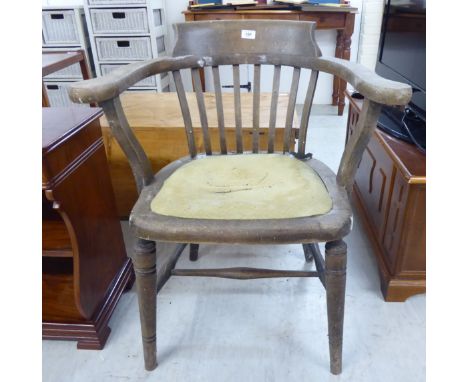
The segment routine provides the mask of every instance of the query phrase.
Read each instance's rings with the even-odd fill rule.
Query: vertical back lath
[[[311,71],[311,74],[304,104],[300,125],[298,145],[298,157],[301,159],[305,157],[305,148],[307,133],[308,124],[313,100],[318,76],[318,71]]]
[[[204,146],[207,156],[212,154],[210,137],[206,110],[202,88],[200,73],[198,68],[192,68],[191,70],[193,83],[196,96],[199,113],[202,130]]]
[[[270,115],[268,137],[268,153],[273,153],[275,149],[274,147],[275,137],[275,132],[277,113],[277,106],[278,102],[280,81],[281,67],[280,65],[275,65],[274,70],[273,85],[272,90],[270,111]]]
[[[298,88],[301,69],[297,67],[294,67],[293,76],[290,91],[287,111],[286,118],[284,135],[283,148],[283,152],[289,152],[290,146],[292,126],[295,112],[296,101]]]
[[[192,158],[196,156],[197,152],[194,137],[192,122],[189,108],[183,83],[181,78],[180,71],[177,70],[172,72],[176,89],[178,96],[185,127],[187,139],[190,155]]]
[[[233,74],[234,96],[235,115],[236,133],[236,149],[237,153],[243,153],[242,130],[241,104],[240,91],[240,78],[239,65],[233,65]]]
[[[225,133],[224,116],[222,97],[221,83],[220,79],[219,68],[218,66],[213,66],[212,69],[214,85],[217,113],[218,124],[220,145],[220,149],[222,154],[227,154],[227,149]]]
[[[260,86],[261,66],[258,64],[254,64],[254,73],[253,96],[253,132],[252,149],[253,153],[258,153],[259,149],[259,125],[260,103]]]

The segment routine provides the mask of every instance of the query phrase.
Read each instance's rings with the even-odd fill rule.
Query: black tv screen
[[[407,83],[413,87],[413,97],[410,105],[425,116],[426,104],[425,100],[426,84],[426,0],[386,0],[382,29],[378,61],[376,68],[377,73],[389,79]]]

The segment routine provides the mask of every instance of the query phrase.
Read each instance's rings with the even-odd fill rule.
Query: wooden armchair
[[[139,198],[130,216],[130,224],[138,240],[132,257],[136,276],[145,364],[147,371],[156,368],[156,241],[190,243],[190,258],[196,261],[199,244],[209,243],[244,244],[302,244],[306,261],[315,261],[316,271],[290,271],[244,268],[183,270],[175,268],[171,274],[179,276],[201,276],[246,279],[269,277],[317,277],[326,288],[331,372],[338,375],[342,368],[342,343],[346,274],[346,245],[343,239],[350,231],[352,213],[348,199],[356,169],[376,123],[382,105],[405,105],[411,98],[411,87],[386,80],[357,64],[334,58],[323,58],[314,38],[315,22],[249,20],[184,23],[175,26],[177,39],[173,56],[132,64],[116,70],[104,77],[81,82],[71,86],[70,95],[73,101],[83,103],[98,102],[103,109],[115,136],[128,158],[139,190]],[[118,96],[125,90],[146,77],[165,72],[172,72],[185,124],[189,156],[173,162],[154,175],[147,157],[128,125]],[[306,152],[306,132],[319,70],[336,75],[350,83],[366,98],[357,130],[346,145],[337,174]],[[253,147],[245,147],[242,141],[239,64],[254,64],[253,97]],[[224,130],[223,106],[219,70],[220,65],[232,65],[233,70],[236,125],[236,148],[227,148]],[[259,151],[259,110],[261,65],[274,65],[274,70],[267,152]],[[199,72],[200,68],[211,69],[213,74],[221,153],[212,152],[206,113]],[[274,147],[277,103],[282,66],[293,68],[283,147]],[[180,71],[184,69],[191,71],[203,134],[204,151],[199,154],[195,145],[191,116]],[[289,152],[289,143],[301,69],[310,69],[311,73],[300,125],[297,152]],[[318,246],[318,242],[326,242],[324,260]]]

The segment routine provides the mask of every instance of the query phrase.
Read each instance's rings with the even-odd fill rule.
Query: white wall
[[[371,69],[375,69],[379,45],[384,5],[385,1],[383,0],[363,0],[362,9],[358,54],[357,58],[358,62]]]
[[[168,51],[172,49],[174,38],[172,26],[175,23],[184,22],[184,17],[182,13],[187,7],[189,0],[166,0],[166,8],[168,27]],[[315,97],[315,103],[320,104],[331,104],[332,84],[333,81],[332,76],[321,73],[319,77]],[[336,31],[332,30],[321,30],[316,32],[316,39],[321,49],[324,56],[334,56],[336,43]],[[371,0],[351,0],[351,5],[358,8],[360,12],[356,15],[355,28],[351,45],[351,60],[356,62],[358,51],[361,21],[361,12],[363,1],[373,1]],[[43,5],[60,5],[83,4],[83,0],[42,0]],[[301,77],[301,83],[298,95],[298,103],[301,103],[305,96],[307,85],[307,81],[302,81]],[[189,87],[191,82],[187,75],[184,80]],[[285,81],[281,91],[287,91],[287,86]],[[269,82],[266,75],[262,84]],[[372,0],[377,2],[382,0]],[[264,90],[268,89],[262,86]]]

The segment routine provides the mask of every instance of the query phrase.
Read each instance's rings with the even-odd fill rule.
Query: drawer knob
[[[124,12],[112,12],[112,17],[115,19],[124,19],[126,16]]]
[[[130,45],[130,41],[117,41],[117,46],[120,47],[129,47]]]

